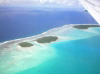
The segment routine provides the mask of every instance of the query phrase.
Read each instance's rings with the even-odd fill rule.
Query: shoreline
[[[25,40],[33,38],[32,39],[34,40],[40,38],[44,36],[50,36],[51,33],[52,34],[53,29],[54,31],[59,30],[63,28],[67,28],[65,27],[70,28],[75,28],[72,26],[83,25],[99,25],[97,24],[67,24],[69,25],[60,26],[62,27],[53,28],[47,31],[40,34],[34,35],[35,36],[31,36],[24,38],[20,38],[12,40],[5,41],[0,43],[0,46],[4,44],[12,42],[12,43],[19,42]],[[48,32],[49,34],[47,34]]]

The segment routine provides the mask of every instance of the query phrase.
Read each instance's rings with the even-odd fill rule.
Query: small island
[[[27,42],[23,42],[19,44],[21,47],[30,47],[34,45],[32,44]]]
[[[77,25],[72,27],[75,27],[73,28],[82,29],[87,29],[91,27],[100,27],[100,25]]]
[[[47,36],[40,38],[34,41],[37,41],[39,43],[49,43],[57,40],[58,38],[59,37],[50,36]]]

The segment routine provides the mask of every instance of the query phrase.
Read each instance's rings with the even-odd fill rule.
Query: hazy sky
[[[79,4],[78,0],[0,0],[0,5],[32,5],[30,6],[35,5],[65,5],[69,6],[74,5],[78,5]]]

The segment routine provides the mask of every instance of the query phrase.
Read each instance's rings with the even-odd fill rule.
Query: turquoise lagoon
[[[56,42],[49,45],[54,48],[56,52],[56,56],[53,58],[45,62],[34,68],[31,68],[27,70],[17,73],[15,74],[100,74],[100,43],[99,45],[100,39],[100,35],[96,36],[95,36],[83,39],[73,40],[61,42]],[[93,28],[93,30],[95,30],[100,33],[100,29],[98,28]],[[87,35],[90,34],[89,32]]]
[[[94,37],[93,37],[85,39],[77,40],[66,42],[60,42],[55,44],[51,44],[52,48],[53,46],[57,52],[58,55],[54,58],[50,60],[45,62],[38,66],[34,68],[31,68],[27,70],[17,73],[18,74],[29,74],[27,73],[32,74],[100,74],[100,46],[99,44],[100,40],[100,36],[96,36]]]

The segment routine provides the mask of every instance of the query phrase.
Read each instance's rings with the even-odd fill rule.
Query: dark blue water
[[[0,9],[0,42],[2,42],[8,40],[12,40],[18,38],[22,38],[24,37],[36,35],[46,31],[50,29],[65,25],[66,24],[96,24],[96,22],[89,13],[85,12],[81,9],[74,9],[76,10],[70,9],[71,10],[67,9],[61,10],[60,9],[58,10],[54,9],[56,10],[52,10],[50,9],[46,10],[30,8],[20,8],[14,7],[16,8],[10,7],[5,8],[7,7],[3,8],[2,6]]]

